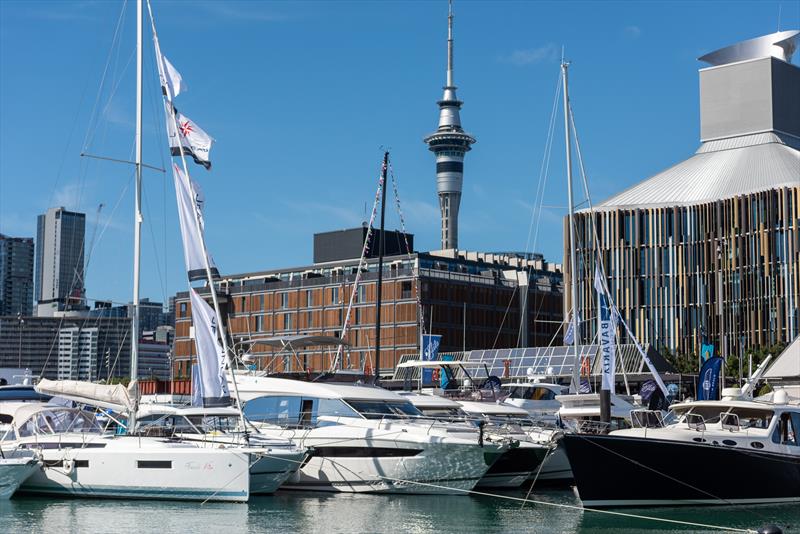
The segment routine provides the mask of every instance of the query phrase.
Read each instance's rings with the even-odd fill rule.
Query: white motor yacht
[[[568,459],[564,450],[559,441],[562,435],[562,431],[555,427],[530,418],[527,410],[500,403],[495,403],[468,401],[458,401],[464,411],[473,416],[480,416],[491,422],[497,427],[515,435],[520,434],[526,438],[529,447],[536,447],[542,452],[541,465],[529,476],[529,480],[556,483],[568,482],[572,480],[572,475]]]
[[[208,447],[223,447],[250,455],[250,494],[265,494],[274,493],[300,466],[306,457],[306,449],[296,446],[289,440],[268,436],[253,428],[245,434],[241,428],[239,411],[232,408],[212,408],[178,407],[155,404],[140,405],[137,430],[137,434],[148,436],[160,436],[176,438]]]
[[[512,421],[508,419],[491,417],[486,411],[492,411],[493,407],[490,403],[470,402],[460,402],[434,395],[403,392],[402,396],[414,404],[425,416],[440,420],[469,422],[482,425],[484,430],[484,441],[510,441],[512,445],[489,469],[476,487],[503,487],[508,488],[519,487],[536,474],[541,463],[550,449],[546,444],[534,443],[523,430],[522,421]],[[522,410],[523,416],[528,415]]]
[[[554,423],[558,420],[558,412],[562,405],[556,396],[567,394],[569,388],[555,383],[536,381],[521,381],[501,384],[498,396],[503,399],[503,403],[509,405],[524,409],[530,417],[536,420]]]
[[[506,449],[503,445],[483,442],[479,430],[470,425],[445,423],[425,418],[408,400],[399,395],[377,387],[301,381],[241,374],[237,374],[236,379],[245,415],[265,433],[287,439],[312,450],[310,459],[284,484],[284,488],[327,491],[441,494],[461,494],[471,490]]]

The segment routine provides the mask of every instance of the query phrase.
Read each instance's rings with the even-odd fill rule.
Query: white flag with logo
[[[203,165],[206,169],[210,169],[211,165],[210,158],[210,150],[214,141],[208,134],[186,116],[180,113],[177,109],[173,108],[174,112],[174,116],[168,113],[167,124],[167,129],[170,147],[172,156],[180,156],[182,150],[184,155],[190,156],[198,164]]]
[[[204,197],[200,186],[186,175],[177,165],[173,165],[173,171],[179,219],[184,251],[184,255],[189,281],[207,279],[206,266],[203,256],[204,245],[203,240],[204,223],[203,214]],[[212,257],[208,254],[208,260],[213,278],[218,278],[219,274]],[[199,222],[199,232],[198,226],[195,222],[195,216]]]
[[[199,388],[202,396],[203,407],[217,406],[229,406],[231,401],[225,372],[226,358],[218,336],[217,318],[212,308],[195,290],[190,288],[190,294],[192,309],[192,319],[194,330],[197,355],[199,382],[192,388]]]
[[[598,316],[598,328],[600,344],[601,370],[601,389],[613,392],[615,388],[616,342],[615,338],[616,332],[616,323],[603,282],[603,276],[598,264],[595,270],[594,286],[598,296],[599,303]]]

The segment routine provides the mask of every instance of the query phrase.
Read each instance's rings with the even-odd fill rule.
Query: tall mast
[[[381,319],[382,297],[383,265],[385,246],[385,239],[384,235],[385,225],[386,184],[389,158],[389,153],[387,150],[384,154],[381,176],[382,190],[380,227],[378,248],[379,252],[378,271],[376,303],[376,323],[375,346],[375,375],[374,384],[379,386],[380,378],[380,361],[381,339]]]
[[[130,376],[132,382],[138,379],[138,353],[140,268],[141,246],[141,227],[143,219],[141,209],[142,165],[142,88],[143,66],[142,58],[143,38],[143,7],[142,0],[137,0],[137,35],[136,66],[137,70],[136,87],[136,122],[135,145],[135,210],[134,233],[134,267],[132,317]],[[135,427],[136,415],[134,408],[129,417],[128,431],[133,431]]]
[[[570,391],[576,394],[579,390],[580,382],[580,364],[579,360],[580,334],[580,323],[578,319],[577,291],[578,269],[576,258],[574,227],[574,204],[572,182],[571,148],[569,99],[568,90],[568,69],[569,63],[562,58],[561,67],[562,71],[565,138],[569,219],[570,263],[570,272],[572,311],[572,317],[574,356],[572,379],[570,386]]]

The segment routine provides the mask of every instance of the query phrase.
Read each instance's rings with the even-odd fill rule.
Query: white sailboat
[[[250,459],[250,492],[262,494],[275,492],[287,478],[296,472],[306,457],[307,449],[296,445],[287,439],[267,438],[247,422],[240,408],[232,409],[225,369],[231,362],[224,321],[221,314],[215,284],[216,271],[205,243],[203,210],[204,200],[199,184],[190,178],[186,155],[191,155],[196,162],[210,170],[209,151],[212,139],[177,111],[172,101],[186,88],[182,77],[162,53],[151,6],[148,0],[148,8],[167,124],[168,140],[173,156],[179,156],[180,164],[172,167],[191,303],[195,345],[197,349],[197,375],[192,380],[194,407],[186,408],[149,406],[146,410],[150,420],[150,425],[135,427],[137,432],[160,432],[157,427],[165,421],[173,423],[171,435],[193,443],[248,455]],[[211,297],[212,307],[191,284],[194,280],[203,280]],[[233,390],[238,401],[237,384],[233,381]]]
[[[43,464],[20,487],[21,491],[39,494],[121,498],[164,498],[188,500],[248,501],[250,455],[238,449],[205,447],[196,443],[130,435],[110,435],[102,431],[92,413],[78,409],[40,404],[19,407],[10,415],[12,427],[1,446],[13,458],[34,450]],[[90,405],[112,409],[127,417],[127,429],[135,429],[138,406],[137,376],[138,354],[140,261],[142,156],[142,66],[143,0],[137,0],[136,96],[135,211],[132,339],[131,348],[131,387],[102,385],[75,381],[41,381],[36,390]]]

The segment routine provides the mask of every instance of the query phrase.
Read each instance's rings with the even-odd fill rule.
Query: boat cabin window
[[[800,446],[800,436],[798,436],[798,430],[800,430],[800,413],[785,412],[781,415],[778,423],[773,433],[772,441],[779,444],[795,446]]]
[[[675,413],[684,423],[686,414],[692,414],[701,416],[706,424],[716,423],[720,421],[721,414],[732,414],[738,416],[739,426],[743,429],[751,428],[758,429],[767,429],[772,419],[774,412],[770,410],[764,410],[755,408],[741,407],[731,407],[708,405],[692,406],[675,410]]]
[[[365,400],[347,399],[346,402],[360,414],[367,419],[380,419],[386,417],[392,417],[397,418],[413,416],[422,416],[423,414],[408,401]]]
[[[244,413],[247,418],[255,422],[271,423],[283,426],[293,425],[305,426],[316,425],[320,416],[347,417],[359,417],[355,411],[340,399],[331,399],[308,397],[286,396],[277,396],[273,397],[261,397],[247,402],[244,406]]]
[[[192,415],[185,418],[194,427],[205,433],[215,432],[222,433],[231,433],[236,431],[239,425],[240,421],[238,416],[230,415]]]
[[[446,418],[465,417],[469,416],[464,411],[459,408],[454,407],[450,408],[440,407],[434,408],[421,408],[420,411],[427,417],[442,417]]]
[[[509,397],[536,401],[546,401],[555,400],[555,398],[558,393],[548,388],[544,387],[514,386],[511,385],[503,387],[503,391],[508,394]],[[566,393],[563,390],[562,393]]]
[[[45,435],[68,432],[87,433],[100,433],[101,431],[93,415],[87,412],[71,409],[54,409],[39,412],[30,417],[19,429],[20,438],[35,435]]]

